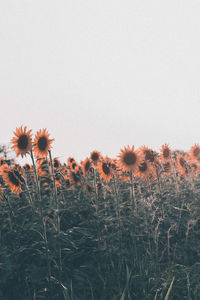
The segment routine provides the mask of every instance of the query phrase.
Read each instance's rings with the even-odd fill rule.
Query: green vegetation
[[[195,300],[200,299],[200,219],[200,179],[198,175],[194,181],[188,175],[183,179],[175,179],[173,174],[167,176],[161,173],[157,179],[147,183],[138,177],[133,180],[136,209],[133,205],[131,181],[122,182],[118,177],[105,184],[99,177],[99,172],[90,175],[89,182],[96,188],[89,193],[85,192],[82,184],[71,188],[63,186],[56,187],[52,179],[47,186],[39,179],[39,189],[37,189],[36,182],[30,177],[19,195],[11,193],[9,188],[4,189],[0,209],[0,300],[37,300],[41,299],[54,300],[131,300],[135,299],[150,300],[154,299]]]

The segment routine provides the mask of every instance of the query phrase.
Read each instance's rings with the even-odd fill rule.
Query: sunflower
[[[178,172],[182,175],[184,175],[188,173],[188,167],[187,162],[183,155],[182,154],[178,154],[177,157],[177,166]]]
[[[57,169],[61,167],[61,165],[60,161],[56,158],[54,158],[53,161],[53,165],[55,169]]]
[[[22,128],[22,126],[18,128],[17,127],[15,132],[13,132],[15,136],[15,137],[12,138],[11,143],[13,144],[12,149],[15,150],[17,157],[20,155],[23,157],[24,156],[32,149],[32,136],[31,132],[32,130],[27,131],[27,127]]]
[[[152,171],[152,167],[151,163],[147,160],[145,161],[144,161],[140,164],[136,170],[136,175],[141,178],[145,178],[149,176],[150,174],[151,176]]]
[[[100,160],[101,158],[102,157],[100,152],[96,150],[92,151],[90,154],[90,158],[94,164],[96,166]]]
[[[199,168],[198,163],[194,161],[190,161],[189,164],[190,169],[193,174],[198,174],[199,172]]]
[[[34,141],[33,150],[36,158],[43,158],[47,156],[48,154],[48,152],[51,148],[52,147],[51,144],[54,140],[49,138],[49,134],[46,129],[41,130],[41,128],[36,134]]]
[[[24,185],[25,181],[25,180],[23,176],[24,176],[24,171],[22,167],[19,165],[17,164],[16,163],[12,169],[16,177],[17,177],[21,184],[23,183]]]
[[[24,169],[26,173],[28,173],[32,172],[32,167],[27,163],[23,166],[23,170]]]
[[[12,169],[6,165],[5,165],[3,166],[2,167],[2,174],[1,172],[4,181],[6,185],[9,185],[11,192],[18,194],[22,191],[21,187],[21,183],[20,179],[16,175],[13,169]]]
[[[92,163],[90,159],[88,158],[87,158],[82,162],[81,163],[83,174],[85,176],[90,172],[92,165]]]
[[[79,166],[77,162],[75,161],[73,161],[70,166],[70,169],[75,173],[79,172]]]
[[[100,174],[100,178],[104,180],[105,182],[109,182],[111,179],[113,175],[113,170],[111,166],[112,160],[107,157],[105,157],[105,158],[99,161],[98,165],[98,169]]]
[[[195,144],[195,145],[191,147],[190,151],[190,155],[193,160],[197,160],[200,161],[200,146],[197,144]]]
[[[67,162],[70,167],[72,163],[73,162],[76,160],[74,158],[70,157],[68,157]]]
[[[143,146],[140,148],[139,149],[143,155],[145,160],[151,162],[149,163],[154,163],[156,159],[157,154],[151,149],[145,146]]]
[[[167,144],[164,144],[161,149],[161,159],[164,161],[169,160],[171,157],[171,150]]]
[[[0,158],[0,166],[1,166],[6,163],[5,160],[6,159]]]
[[[124,147],[124,149],[121,149],[121,153],[117,156],[119,157],[118,162],[118,167],[124,171],[126,172],[129,171],[135,171],[138,167],[144,160],[144,155],[138,150],[134,151],[134,147],[133,145],[130,149],[129,145],[128,147]]]

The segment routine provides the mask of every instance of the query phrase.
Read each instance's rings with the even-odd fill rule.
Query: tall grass
[[[26,181],[28,188],[24,188],[19,196],[10,192],[9,188],[5,187],[3,194],[3,199],[0,205],[0,300],[34,300],[38,299],[61,300],[126,300],[141,299],[146,300],[157,299],[192,299],[196,300],[200,299],[200,245],[199,241],[200,233],[200,178],[198,174],[194,181],[187,175],[182,181],[173,173],[167,177],[164,173],[158,174],[158,179],[146,182],[138,178],[132,178],[124,183],[117,175],[108,184],[101,180],[96,170],[86,180],[95,187],[91,193],[86,193],[83,188],[84,183],[67,188],[64,184],[56,188],[55,179],[56,173],[51,159],[51,168],[48,175],[49,185],[44,185],[42,178],[37,178],[36,167],[34,176],[27,173]]]

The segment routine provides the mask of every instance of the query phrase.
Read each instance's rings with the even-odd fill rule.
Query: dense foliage
[[[21,128],[17,129],[13,142],[17,156],[29,154],[33,164],[21,166],[4,157],[0,159],[0,274],[0,300],[89,300],[134,300],[182,299],[196,300],[200,299],[200,240],[200,173],[199,169],[200,147],[195,144],[189,153],[171,151],[167,145],[163,145],[161,154],[143,146],[139,151],[129,147],[122,149],[118,159],[103,158],[99,151],[93,151],[88,159],[79,164],[72,158],[68,158],[68,163],[61,164],[58,159],[52,159],[50,148],[52,140],[46,130],[37,132],[32,152],[31,132]]]
[[[163,175],[158,183],[154,182],[148,185],[140,180],[135,180],[135,195],[137,203],[137,213],[133,208],[130,182],[112,181],[108,184],[99,183],[97,193],[87,194],[80,185],[72,189],[59,188],[57,194],[58,208],[55,204],[53,186],[41,187],[41,200],[33,187],[17,196],[5,189],[0,211],[1,244],[0,257],[0,300],[27,299],[82,299],[164,299],[171,283],[174,278],[170,299],[200,299],[200,280],[199,276],[200,266],[200,245],[199,241],[200,231],[199,213],[200,207],[200,183],[199,179],[193,182],[186,179],[177,185],[172,177]],[[32,205],[27,199],[32,196]]]

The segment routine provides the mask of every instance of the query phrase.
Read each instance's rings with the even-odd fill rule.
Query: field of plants
[[[0,300],[135,300],[182,299],[200,300],[200,151],[200,147],[197,143],[186,152],[178,150],[174,151],[165,143],[158,152],[145,146],[136,149],[132,146],[123,147],[116,158],[103,157],[99,151],[95,150],[88,154],[87,158],[79,163],[72,157],[67,157],[64,163],[52,156],[51,150],[54,141],[46,129],[39,130],[34,137],[27,127],[20,126],[14,133],[10,143],[17,157],[30,156],[30,164],[18,165],[14,159],[8,159],[4,154],[0,159]]]

